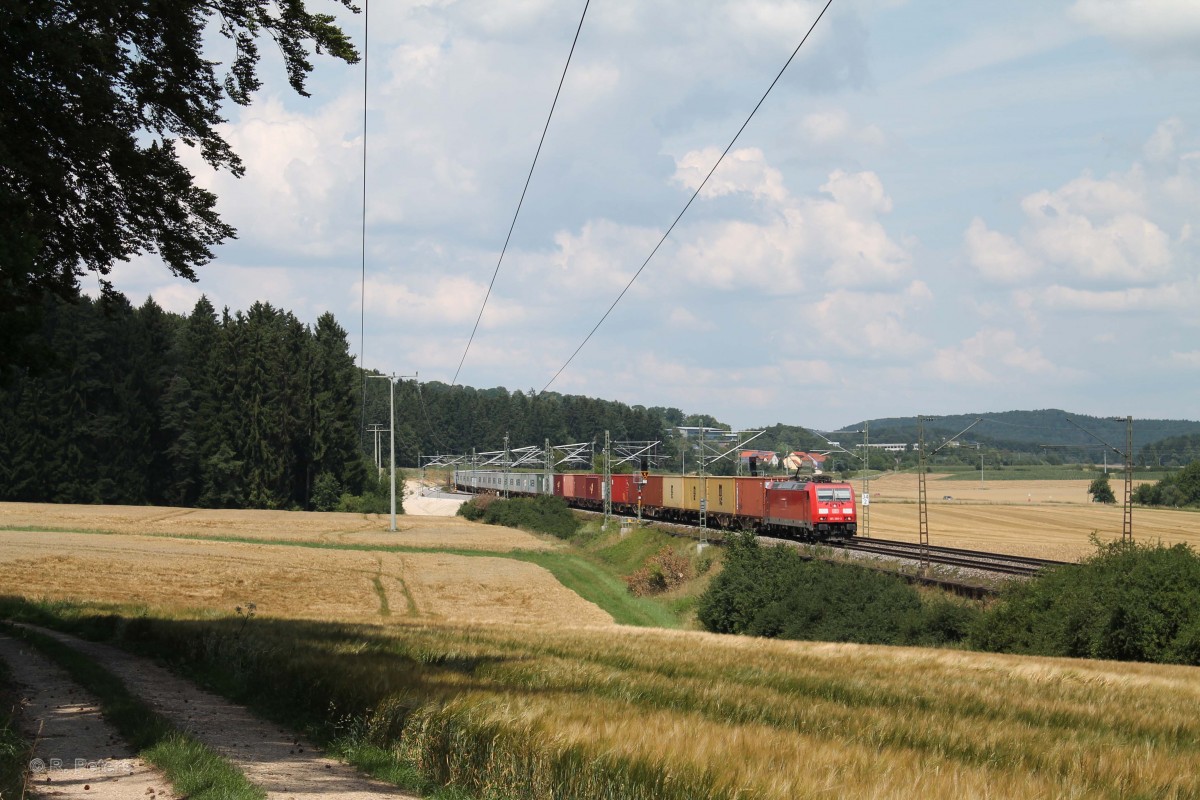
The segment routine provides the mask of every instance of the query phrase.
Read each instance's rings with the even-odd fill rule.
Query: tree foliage
[[[1092,501],[1105,504],[1116,504],[1116,498],[1107,475],[1103,475],[1092,480],[1088,489],[1088,495],[1092,497]]]
[[[923,601],[918,592],[898,577],[880,574],[857,566],[806,560],[792,547],[760,547],[753,535],[736,535],[728,539],[723,568],[699,600],[698,619],[708,631],[783,638],[887,644],[939,644],[963,640],[976,614],[972,608],[947,599]]]
[[[567,540],[578,532],[580,524],[564,500],[558,497],[542,495],[534,497],[517,497],[505,499],[490,497],[480,497],[463,504],[456,513],[469,520],[545,533]]]
[[[338,491],[362,492],[366,473],[358,439],[359,382],[344,332],[328,314],[310,329],[289,313],[258,302],[247,313],[217,315],[209,300],[202,298],[188,317],[166,313],[150,300],[136,310],[119,293],[77,303],[48,300],[39,339],[55,357],[55,366],[36,375],[20,372],[7,388],[0,389],[0,499],[51,502],[162,504],[183,506],[285,508],[313,506],[314,486],[323,505]]]
[[[195,270],[213,258],[212,247],[236,234],[215,212],[216,196],[197,185],[179,155],[178,144],[195,149],[210,167],[240,176],[244,165],[220,133],[221,105],[227,99],[245,106],[258,88],[259,36],[268,36],[280,49],[290,85],[302,95],[311,66],[310,50],[353,63],[359,56],[331,15],[310,13],[304,0],[25,0],[0,4],[0,188],[0,329],[9,345],[0,356],[0,367],[32,358],[27,348],[13,349],[12,343],[36,327],[41,296],[75,297],[80,276],[90,271],[105,276],[114,264],[145,252],[157,252],[172,273],[195,281]],[[226,74],[218,75],[219,61],[204,54],[205,34],[213,26],[235,49]],[[350,0],[327,0],[356,11]]]
[[[980,619],[971,637],[974,644],[983,649],[1013,653],[1177,663],[1200,665],[1200,557],[1186,545],[1167,546],[1117,542],[1097,544],[1097,553],[1083,564],[1058,567],[1032,581],[1015,584],[1006,596]]]
[[[1192,462],[1175,474],[1170,475],[1154,484],[1143,484],[1137,487],[1133,496],[1134,501],[1143,505],[1182,507],[1191,506],[1200,506],[1200,460]]]

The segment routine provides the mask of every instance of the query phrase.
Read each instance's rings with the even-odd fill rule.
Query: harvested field
[[[1088,538],[1094,533],[1103,541],[1121,537],[1124,513],[1121,505],[1103,506],[1087,501],[1088,481],[998,481],[980,486],[979,481],[949,481],[930,474],[926,485],[929,502],[930,544],[986,550],[1062,560],[1074,560],[1095,552]],[[873,537],[912,541],[918,540],[917,475],[909,473],[887,475],[871,482],[870,532]],[[1200,550],[1200,514],[1193,512],[1135,507],[1133,513],[1134,537],[1148,542],[1187,543]],[[1113,487],[1121,492],[1119,480]]]
[[[399,545],[411,547],[503,551],[515,549],[532,550],[553,550],[562,547],[559,543],[510,528],[474,524],[456,517],[397,517],[398,532],[388,532],[389,520],[387,515],[256,510],[252,511],[131,506],[104,506],[16,503],[0,503],[0,529],[100,531],[113,533],[174,536],[233,537],[366,545]]]
[[[255,603],[258,615],[276,618],[399,623],[456,622],[490,624],[580,625],[611,624],[610,616],[561,585],[551,574],[537,565],[505,558],[463,556],[438,553],[380,553],[124,535],[10,531],[0,531],[0,594],[53,599],[74,599],[141,605],[178,614],[200,610],[233,615],[235,607]]]

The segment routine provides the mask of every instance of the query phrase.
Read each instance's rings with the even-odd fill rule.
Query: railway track
[[[888,557],[914,560],[966,569],[971,569],[1017,576],[1032,576],[1045,567],[1060,565],[1066,562],[973,550],[934,546],[923,547],[916,543],[882,539],[865,539],[855,537],[839,542],[828,542],[829,546]]]
[[[853,537],[846,540],[836,540],[814,543],[818,546],[867,553],[887,558],[903,559],[1013,576],[1032,576],[1045,567],[1061,565],[1068,562],[1006,554],[938,546],[926,546],[924,558],[919,544],[896,540]],[[696,539],[700,538],[700,528],[686,524],[649,521],[653,525],[673,535]],[[799,546],[810,543],[761,535],[759,539],[765,543]],[[708,538],[709,543],[717,546],[724,545],[720,538]],[[710,530],[707,534],[721,537],[721,531]],[[582,512],[599,516],[600,512]]]

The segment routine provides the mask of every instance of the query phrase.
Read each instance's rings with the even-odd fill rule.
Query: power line
[[[473,342],[496,280],[522,206],[559,97],[586,15],[590,0],[586,0],[564,68],[531,165],[512,220],[485,297],[459,364],[452,381],[451,386],[457,385],[457,379]]]
[[[362,94],[363,126],[362,171],[363,169],[361,216],[361,270],[360,293],[360,344],[359,367],[362,374],[362,408],[360,424],[360,440],[365,433],[367,378],[364,361],[365,355],[365,286],[366,264],[366,220],[367,198],[367,90],[369,43],[369,0],[364,0],[363,78]]]
[[[600,319],[563,365],[543,388],[540,393],[544,393],[570,364],[608,317],[643,271],[679,222],[740,136],[796,56],[832,3],[832,0],[827,0],[825,5],[799,43],[708,173],[645,260]]]

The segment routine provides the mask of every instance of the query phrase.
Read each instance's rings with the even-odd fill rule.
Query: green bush
[[[390,488],[386,474],[372,486],[370,480],[361,495],[346,493],[342,494],[333,510],[352,513],[371,514],[390,514],[391,506]],[[396,478],[396,514],[403,514],[404,473],[397,469]]]
[[[332,511],[337,509],[342,492],[341,484],[332,473],[323,472],[317,476],[313,483],[311,502],[313,510],[320,511]]]
[[[807,560],[792,547],[760,547],[753,535],[735,535],[728,539],[724,567],[700,599],[697,612],[701,624],[709,631],[794,639],[887,644],[943,644],[960,642],[970,630],[978,612],[971,606],[948,600],[923,601],[920,593],[902,579],[852,565]]]
[[[548,534],[564,539],[570,539],[579,531],[580,523],[562,498],[546,495],[534,497],[521,497],[506,499],[483,497],[476,498],[461,505],[457,514],[473,521],[481,521],[487,524],[500,525]]]
[[[1177,473],[1168,476],[1154,484],[1142,484],[1134,491],[1133,501],[1143,505],[1150,505],[1180,507],[1187,506],[1200,506],[1200,461],[1194,461]]]
[[[1191,664],[1200,666],[1200,557],[1187,545],[1166,546],[1116,542],[1108,544],[1097,543],[1097,553],[1082,564],[1058,567],[1033,580],[1014,586],[973,628],[971,643],[982,649],[1014,653]]]

